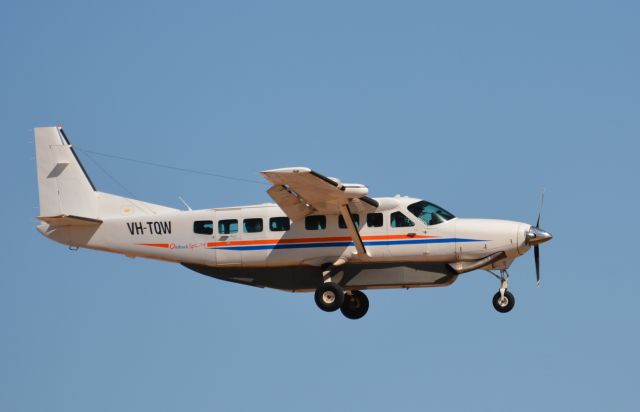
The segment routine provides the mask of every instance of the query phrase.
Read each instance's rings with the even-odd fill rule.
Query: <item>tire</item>
[[[358,290],[351,291],[351,295],[347,294],[344,298],[344,301],[340,309],[343,315],[349,319],[353,319],[354,320],[362,318],[367,312],[369,307],[369,301],[366,295],[362,292]]]
[[[338,285],[332,282],[328,282],[323,284],[316,290],[314,298],[317,305],[320,309],[327,312],[331,312],[335,311],[341,307],[344,301],[344,290]]]
[[[508,291],[505,291],[504,296],[506,302],[500,302],[501,297],[500,292],[496,293],[493,298],[493,305],[496,310],[501,313],[506,313],[512,310],[515,304],[515,299],[513,294]]]

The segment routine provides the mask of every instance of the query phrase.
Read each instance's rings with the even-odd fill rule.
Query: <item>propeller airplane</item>
[[[361,184],[344,183],[338,179],[324,176],[306,167],[292,167],[262,171],[262,175],[272,186],[266,191],[275,203],[235,207],[185,211],[97,191],[61,127],[35,128],[35,141],[40,212],[37,230],[46,237],[75,249],[85,248],[138,257],[174,262],[207,276],[241,284],[298,292],[313,292],[317,306],[328,313],[339,309],[348,319],[359,319],[368,312],[369,302],[363,290],[449,286],[462,274],[479,269],[488,271],[500,280],[499,291],[493,296],[493,306],[498,312],[507,313],[514,307],[515,298],[508,288],[508,269],[514,260],[533,247],[537,284],[540,285],[540,244],[552,239],[552,234],[540,228],[541,203],[535,226],[515,221],[459,218],[434,203],[411,197],[368,197],[368,187]]]

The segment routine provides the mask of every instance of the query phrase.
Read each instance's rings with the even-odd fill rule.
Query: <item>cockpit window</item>
[[[436,225],[455,218],[455,216],[441,207],[426,201],[419,201],[408,206],[408,210],[414,215],[422,220],[426,225]]]

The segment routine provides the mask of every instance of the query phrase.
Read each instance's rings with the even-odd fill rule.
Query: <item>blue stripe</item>
[[[323,243],[289,244],[259,245],[251,246],[232,246],[226,247],[226,246],[214,248],[221,250],[238,250],[236,251],[252,250],[282,249],[314,248],[317,247],[344,247],[348,246],[353,245],[353,242],[327,242]]]
[[[354,246],[353,241],[344,241],[342,242],[303,243],[297,244],[285,244],[263,245],[237,246],[229,246],[215,247],[211,249],[241,251],[261,250],[280,249],[320,248],[329,247],[343,247]],[[459,238],[435,238],[433,239],[421,239],[394,241],[394,240],[364,242],[364,246],[388,246],[399,245],[422,244],[456,243],[481,242],[486,240]]]

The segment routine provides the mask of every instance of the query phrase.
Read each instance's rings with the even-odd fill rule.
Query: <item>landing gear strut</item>
[[[493,300],[493,305],[496,310],[501,313],[506,313],[512,310],[515,304],[515,299],[513,294],[508,291],[508,281],[509,275],[506,270],[500,270],[500,275],[496,275],[494,272],[490,271],[489,272],[500,280],[500,288],[498,292],[494,295]]]

